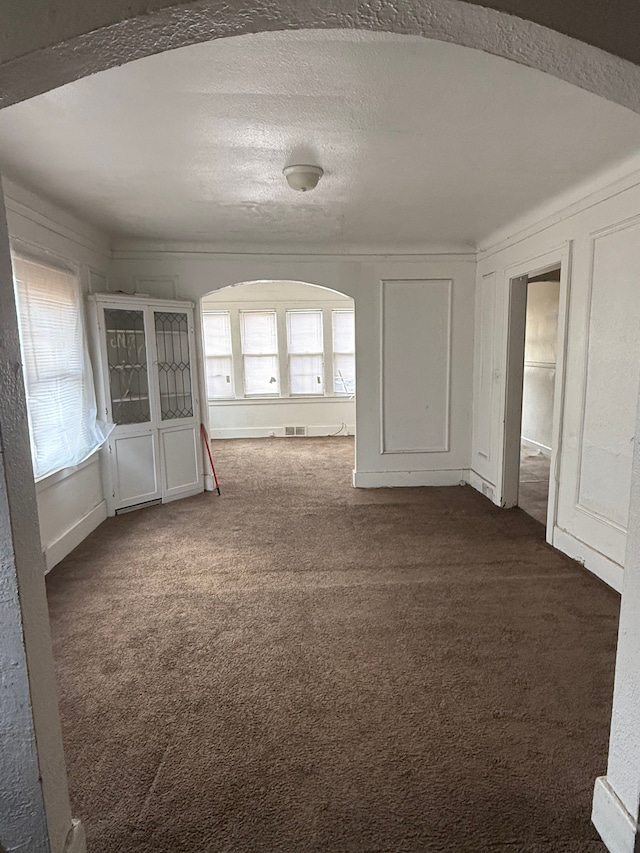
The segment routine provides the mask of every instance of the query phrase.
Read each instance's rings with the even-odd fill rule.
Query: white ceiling
[[[41,192],[120,239],[126,237],[213,243],[224,249],[305,250],[414,250],[435,242],[476,243],[516,217],[640,149],[640,116],[542,73],[478,51],[411,37],[336,30],[272,33],[230,38],[172,51],[99,74],[0,112],[0,163],[8,175]],[[303,195],[287,189],[281,168],[293,162],[313,161],[327,172],[316,190]]]

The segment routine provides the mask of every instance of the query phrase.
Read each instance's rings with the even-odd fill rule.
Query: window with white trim
[[[280,392],[278,353],[277,320],[275,311],[240,311],[241,339],[245,396],[277,396]]]
[[[13,255],[13,266],[34,473],[37,480],[68,467],[80,464],[100,447],[108,435],[107,425],[98,423],[95,392],[85,333],[82,293],[77,275],[27,258]]]
[[[290,395],[324,395],[324,359],[323,336],[323,316],[321,308],[309,310],[290,310],[286,311]]]
[[[233,350],[232,345],[230,311],[206,311],[203,316],[205,359],[207,390],[209,399],[233,399],[235,395],[233,372]]]
[[[338,308],[331,305],[307,307],[302,300],[270,306],[266,301],[250,308],[231,302],[222,309],[205,307],[203,311],[203,331],[208,397],[212,401],[227,401],[249,399],[317,399],[321,397],[353,398],[355,394],[355,340],[353,308]]]
[[[352,396],[355,392],[355,333],[354,314],[353,310],[333,309],[332,314],[333,354],[333,389],[335,395]]]

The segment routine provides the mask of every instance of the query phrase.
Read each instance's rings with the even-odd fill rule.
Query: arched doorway
[[[546,49],[540,50],[541,41],[531,37],[531,25],[523,24],[514,25],[511,38],[503,43],[495,36],[503,31],[495,25],[505,18],[497,13],[477,13],[485,16],[478,27],[470,26],[471,16],[465,20],[455,15],[442,26],[437,22],[428,27],[421,21],[415,24],[419,34],[453,41],[494,52],[541,68],[627,105],[636,108],[635,93],[640,88],[634,85],[636,70],[600,54],[583,45],[579,45],[568,68],[565,63],[565,55],[558,47],[568,47],[566,40],[547,36]],[[119,38],[113,40],[114,32],[101,32],[95,41],[86,38],[82,46],[72,39],[67,45],[69,52],[59,46],[40,55],[41,64],[32,63],[29,75],[24,75],[25,64],[18,62],[8,71],[7,98],[17,100],[79,76],[168,47],[208,38],[221,34],[212,32],[209,20],[200,31],[186,27],[183,42],[175,33],[175,20],[161,24],[164,37],[153,31],[159,19],[150,14],[144,24],[147,37],[139,39],[130,37],[143,34],[137,28],[141,22],[137,20],[129,31],[121,33],[123,49],[113,47],[119,44]],[[52,60],[59,62],[59,76],[49,74]],[[55,779],[60,766],[58,760],[49,779]],[[458,4],[453,10],[467,11],[467,4]],[[89,61],[88,56],[98,45],[102,45]],[[610,72],[616,69],[622,72],[618,75]],[[404,31],[415,31],[400,25]],[[22,596],[23,604],[28,597]]]
[[[262,281],[234,285],[205,295],[200,302],[203,327],[204,370],[210,434],[212,438],[310,437],[354,435],[355,430],[356,356],[354,300],[343,293],[303,282],[285,281]]]

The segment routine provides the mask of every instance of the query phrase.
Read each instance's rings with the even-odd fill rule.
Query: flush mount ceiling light
[[[318,166],[308,165],[291,165],[283,168],[283,174],[287,181],[290,188],[296,191],[305,192],[314,189],[324,173],[322,168]]]

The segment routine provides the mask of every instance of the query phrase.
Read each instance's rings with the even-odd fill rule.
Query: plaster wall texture
[[[8,246],[5,235],[0,246],[0,315],[2,322],[0,341],[0,679],[2,683],[0,694],[0,798],[5,806],[0,811],[0,844],[8,850],[23,849],[39,853],[61,853],[72,826],[60,729],[44,582],[42,555],[39,547],[38,524],[30,455],[17,323]],[[0,204],[0,232],[6,235],[4,206]]]
[[[474,407],[474,435],[471,467],[481,482],[493,487],[495,503],[501,503],[500,471],[502,459],[507,329],[508,285],[514,270],[534,272],[542,255],[569,253],[570,264],[565,375],[559,451],[559,488],[552,542],[610,581],[615,576],[621,582],[626,539],[640,351],[636,322],[640,306],[640,292],[635,284],[640,263],[640,186],[637,172],[584,200],[583,206],[573,206],[506,239],[493,247],[485,247],[479,256],[476,301],[476,353]]]
[[[106,289],[106,277],[111,254],[107,239],[97,230],[79,221],[61,209],[11,181],[5,180],[3,184],[9,234],[14,250],[26,252],[45,260],[70,266],[78,271],[84,292],[93,289]],[[77,469],[63,471],[36,484],[38,515],[42,550],[45,554],[46,568],[50,569],[78,543],[77,535],[80,530],[83,539],[106,515],[99,459],[97,454]]]
[[[359,486],[455,485],[465,477],[469,464],[471,441],[471,405],[473,362],[473,298],[476,254],[451,256],[425,255],[420,257],[223,255],[201,251],[161,251],[151,248],[115,252],[110,274],[110,287],[132,293],[139,277],[145,279],[145,289],[152,293],[154,276],[160,288],[169,276],[176,278],[179,297],[199,301],[205,294],[231,284],[268,279],[306,282],[339,291],[355,300],[357,393],[356,402],[356,449],[355,482]],[[413,336],[418,351],[409,353],[383,346],[383,287],[402,300],[410,291],[402,283],[422,281],[418,288],[418,316],[421,321],[420,336]],[[431,375],[439,375],[444,387],[413,387],[409,373],[414,358],[426,360],[427,354],[422,351],[430,339],[430,332],[441,334],[444,328],[447,340],[432,363]],[[381,420],[389,426],[415,429],[415,446],[383,451]],[[411,400],[410,408],[398,409],[389,404],[389,389],[406,388]],[[438,449],[428,448],[425,436],[430,430],[443,439]]]
[[[556,367],[556,357],[559,293],[560,287],[559,282],[530,282],[527,289],[525,357],[523,393],[522,438],[550,450],[552,442],[552,425]]]
[[[640,408],[639,404],[634,446],[633,476],[630,501],[629,530],[625,563],[625,573],[620,618],[609,758],[607,774],[607,781],[636,824],[640,824],[640,740],[637,735],[640,728],[640,669],[637,664],[640,659],[640,621],[637,616],[640,609]]]
[[[350,435],[355,431],[355,400],[326,396],[304,399],[283,397],[276,399],[253,400],[249,399],[231,401],[209,400],[209,430],[211,438],[282,436],[286,426],[304,426],[310,435],[328,435],[337,431],[345,424]],[[353,308],[353,301],[336,292],[295,282],[262,282],[225,289],[202,299],[202,310],[228,310],[236,314],[239,310],[326,308]],[[325,353],[329,344],[325,327]],[[240,365],[235,365],[237,377],[240,372]],[[242,386],[236,378],[236,389]],[[279,329],[281,338],[285,330]],[[281,371],[287,369],[281,364]],[[340,434],[348,434],[344,429]]]
[[[15,103],[78,78],[150,54],[214,38],[271,30],[338,27],[390,31],[455,42],[509,58],[552,74],[636,110],[640,110],[640,74],[638,48],[633,37],[640,13],[629,0],[617,0],[613,7],[607,3],[606,15],[592,0],[587,4],[573,0],[561,10],[549,0],[542,5],[531,0],[494,0],[493,7],[454,0],[414,0],[363,2],[359,0],[322,0],[305,4],[279,0],[247,5],[239,1],[221,5],[208,0],[166,3],[161,0],[113,0],[108,4],[87,4],[79,0],[13,0],[3,5],[0,20],[2,59],[0,63],[0,104]],[[529,15],[540,23],[526,20]]]

